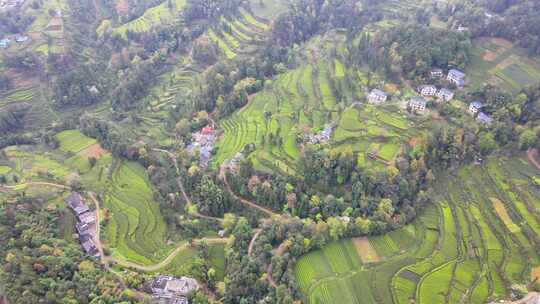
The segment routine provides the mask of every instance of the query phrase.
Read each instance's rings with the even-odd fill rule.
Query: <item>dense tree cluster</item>
[[[467,26],[474,36],[483,36],[502,37],[517,43],[520,46],[529,50],[531,54],[540,55],[540,15],[537,13],[540,9],[540,2],[533,0],[499,0],[495,1],[477,0],[470,2],[466,2],[449,5],[444,9],[440,11],[442,17],[451,21],[456,26],[462,25]]]
[[[59,215],[58,211],[45,210],[41,202],[27,198],[19,198],[15,204],[4,205],[0,206],[0,259],[2,266],[0,273],[0,281],[10,302],[15,303],[38,303],[44,301],[50,303],[117,303],[128,298],[123,298],[117,282],[105,272],[95,266],[81,251],[78,244],[66,242],[58,237],[58,225]]]
[[[11,34],[17,33],[21,33],[25,32],[28,27],[34,21],[36,17],[32,15],[27,14],[23,14],[18,10],[10,10],[6,11],[0,12],[0,33]]]
[[[232,15],[237,12],[242,2],[241,0],[188,0],[185,7],[183,11],[183,16],[186,22],[191,23],[202,20],[213,22],[220,19],[219,17],[225,15]]]
[[[424,26],[412,25],[405,27],[397,27],[381,30],[374,35],[367,33],[361,34],[359,43],[351,49],[351,56],[356,63],[369,65],[374,70],[380,70],[393,80],[397,80],[402,76],[412,79],[419,77],[426,76],[433,67],[446,68],[464,68],[469,61],[471,42],[466,35],[458,32],[436,29]]]

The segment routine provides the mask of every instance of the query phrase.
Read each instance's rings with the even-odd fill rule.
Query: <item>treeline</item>
[[[66,242],[58,236],[60,211],[46,210],[44,206],[46,201],[24,197],[18,197],[15,203],[0,205],[0,261],[2,265],[0,272],[0,282],[7,298],[12,303],[38,303],[44,301],[48,303],[116,303],[133,300],[122,295],[122,291],[114,277],[95,266],[81,251],[78,244]]]
[[[502,0],[492,1],[478,0],[480,1],[467,2],[452,4],[441,10],[439,13],[443,19],[448,19],[456,26],[460,25],[468,27],[474,37],[488,36],[505,38],[516,43],[521,47],[526,48],[532,55],[540,55],[540,15],[537,13],[540,9],[540,2],[533,0]]]
[[[366,2],[366,7],[359,9],[355,1],[333,1],[327,2],[312,0],[291,1],[288,10],[277,17],[272,26],[270,35],[266,40],[255,56],[226,62],[219,62],[204,73],[200,82],[194,86],[197,88],[193,99],[196,104],[195,109],[213,112],[217,107],[217,112],[223,116],[229,114],[246,103],[248,95],[262,89],[265,81],[275,75],[283,72],[293,65],[293,45],[304,42],[316,34],[332,29],[343,28],[350,33],[356,32],[369,22],[380,17],[375,11],[370,9],[370,3]],[[201,58],[211,58],[215,57],[208,51],[199,51]]]
[[[368,65],[372,70],[384,72],[391,80],[398,81],[403,76],[409,79],[414,79],[427,76],[433,67],[437,67],[445,69],[452,68],[464,69],[469,61],[471,46],[471,41],[467,35],[459,32],[431,28],[425,26],[412,25],[408,26],[399,26],[381,30],[374,35],[367,33],[362,33],[358,43],[349,46],[351,59],[355,63],[361,65]]]
[[[34,15],[24,13],[19,10],[8,10],[0,12],[0,33],[5,34],[9,34],[24,33],[36,18]]]

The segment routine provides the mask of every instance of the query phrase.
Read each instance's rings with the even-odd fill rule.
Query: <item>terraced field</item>
[[[113,256],[142,264],[149,264],[158,260],[171,248],[165,244],[166,226],[158,205],[153,198],[147,175],[143,167],[133,162],[127,162],[121,164],[112,177],[110,188],[106,193],[105,206],[110,212],[109,220],[107,226],[107,246],[113,250]]]
[[[172,21],[184,7],[187,1],[183,0],[173,0],[173,4],[171,9],[168,5],[168,1],[165,1],[162,3],[145,11],[142,16],[126,23],[118,27],[114,31],[115,33],[124,36],[126,35],[127,31],[131,31],[137,33],[145,32],[149,31],[152,27],[159,25],[157,24],[166,23]]]
[[[348,240],[339,243],[341,253],[337,255],[334,244],[308,254],[299,259],[295,269],[298,284],[308,303],[335,303],[332,299],[343,298],[348,303],[438,303],[481,303],[506,298],[513,283],[526,284],[531,281],[531,271],[540,265],[537,240],[540,218],[540,189],[534,180],[538,175],[538,171],[521,158],[492,157],[482,166],[468,166],[461,169],[456,177],[446,176],[438,178],[434,201],[413,223],[404,228],[385,235],[369,239],[370,244],[380,258],[380,262],[365,263],[345,248],[354,243]],[[507,224],[512,221],[512,228]]]
[[[264,31],[268,29],[268,21],[262,18],[253,15],[245,10],[241,9],[241,13],[239,18],[229,20],[223,17],[219,25],[208,31],[206,35],[219,47],[222,53],[226,58],[231,59],[235,58],[238,55],[246,55],[252,53],[255,47],[261,43],[264,33]]]
[[[224,135],[218,145],[218,151],[214,161],[215,166],[231,158],[249,144],[254,144],[257,149],[249,156],[257,169],[267,172],[279,172],[291,175],[296,174],[296,163],[301,153],[303,137],[307,134],[317,134],[330,124],[335,125],[331,139],[332,150],[340,151],[350,150],[358,155],[367,166],[385,164],[392,161],[399,151],[404,142],[417,135],[429,122],[428,118],[404,116],[404,111],[395,103],[377,107],[364,103],[353,101],[362,99],[367,88],[358,84],[364,76],[363,72],[345,68],[339,59],[328,60],[324,53],[311,64],[303,65],[278,76],[262,91],[251,97],[249,104],[220,123]]]

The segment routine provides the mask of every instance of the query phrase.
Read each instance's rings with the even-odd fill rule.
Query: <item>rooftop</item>
[[[475,101],[471,103],[470,106],[471,107],[477,108],[478,109],[483,107],[484,106],[482,102],[479,101]]]
[[[374,95],[386,97],[387,95],[384,91],[377,89],[373,89],[370,94],[373,94]]]
[[[450,71],[449,69],[449,75],[451,75],[456,78],[464,78],[466,76],[465,73],[464,73],[460,71],[455,69],[451,69]]]

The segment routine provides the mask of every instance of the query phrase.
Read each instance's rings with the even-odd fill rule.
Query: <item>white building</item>
[[[483,107],[484,106],[481,102],[477,101],[474,101],[476,102],[472,102],[469,106],[469,109],[468,109],[470,113],[474,115],[475,114],[479,112]]]
[[[418,97],[414,97],[409,101],[408,106],[411,112],[422,113],[424,112],[426,107],[427,102],[424,97],[420,97],[416,96]]]
[[[453,83],[457,86],[459,87],[463,87],[465,83],[465,79],[466,75],[462,72],[458,70],[454,69],[451,69],[448,74],[447,79],[449,81]]]
[[[437,88],[435,86],[431,85],[423,85],[418,88],[419,93],[423,96],[426,97],[434,96],[437,92]]]
[[[491,125],[492,121],[492,118],[488,116],[488,115],[483,112],[480,112],[477,117],[476,120],[481,123],[487,125]]]
[[[432,77],[442,77],[443,75],[443,70],[439,68],[435,68],[430,71],[431,78]]]
[[[453,99],[454,95],[454,93],[450,90],[445,88],[441,88],[438,92],[437,95],[438,99],[442,101],[449,101]]]
[[[385,102],[387,99],[387,95],[386,93],[382,91],[377,89],[373,89],[370,93],[368,97],[369,102],[373,104],[379,104]]]

